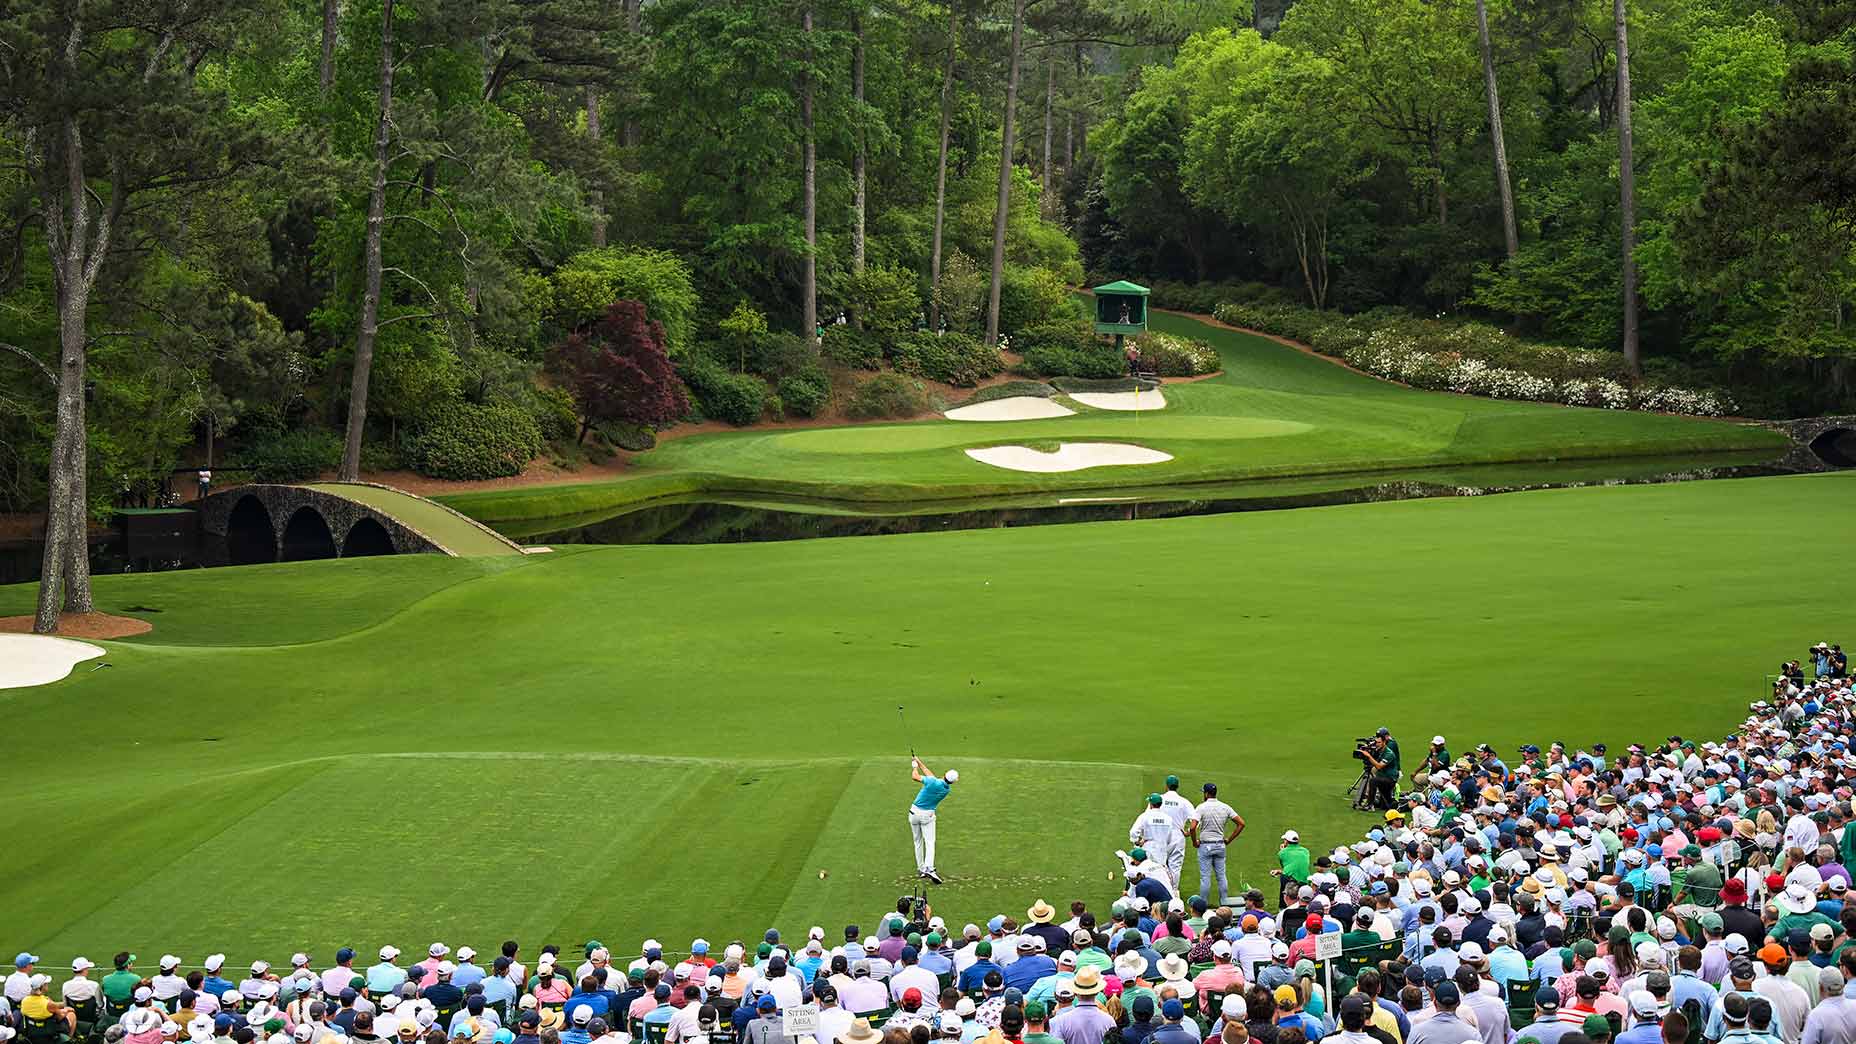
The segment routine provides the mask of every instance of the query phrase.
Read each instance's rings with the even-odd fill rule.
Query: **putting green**
[[[1415,749],[1435,731],[1463,743],[1561,739],[1571,744],[1725,732],[1763,692],[1764,672],[1823,635],[1824,608],[1788,582],[1820,549],[1841,547],[1856,500],[1856,474],[1516,494],[1164,520],[773,544],[572,549],[539,557],[368,559],[97,578],[98,608],[155,621],[146,638],[102,644],[113,668],[0,695],[13,841],[0,854],[0,894],[13,944],[57,961],[129,950],[282,959],[299,947],[324,959],[338,945],[541,942],[732,937],[871,919],[909,884],[907,747],[894,708],[901,703],[926,761],[964,776],[942,813],[939,908],[953,923],[1023,908],[1030,899],[1106,901],[1129,821],[1165,772],[1218,781],[1251,825],[1234,852],[1234,883],[1262,883],[1274,835],[1292,826],[1318,845],[1354,837],[1369,821],[1346,810],[1350,737],[1387,722]],[[0,614],[26,611],[34,591],[0,587]]]
[[[1219,350],[1225,372],[1212,379],[1165,386],[1167,407],[1158,411],[1098,410],[1077,403],[1075,416],[979,424],[945,419],[790,430],[750,429],[679,437],[637,457],[631,476],[614,482],[467,493],[439,498],[476,519],[498,523],[607,509],[673,494],[706,492],[717,495],[775,494],[870,502],[1005,496],[1029,492],[1101,490],[1132,485],[1213,483],[1248,479],[1524,461],[1556,461],[1745,450],[1782,451],[1786,440],[1769,430],[1721,421],[1486,399],[1416,390],[1367,377],[1269,340],[1177,316],[1156,314],[1155,329],[1205,338]],[[963,451],[993,444],[1105,441],[1133,443],[1170,454],[1173,461],[1141,467],[1044,474],[1006,471],[971,461]]]

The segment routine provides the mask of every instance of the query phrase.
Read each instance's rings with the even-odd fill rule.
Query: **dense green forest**
[[[19,0],[0,14],[0,201],[0,510],[53,510],[53,537],[184,465],[212,461],[280,479],[407,467],[459,479],[511,472],[544,451],[567,458],[638,446],[670,420],[903,414],[920,405],[919,377],[966,386],[1001,369],[1000,337],[1035,375],[1109,368],[1088,336],[1070,290],[1092,275],[1154,281],[1158,305],[1247,307],[1238,317],[1295,328],[1305,310],[1435,324],[1616,354],[1618,377],[1727,388],[1747,412],[1818,412],[1851,404],[1856,344],[1844,315],[1856,273],[1856,7],[1833,0],[1243,0]]]

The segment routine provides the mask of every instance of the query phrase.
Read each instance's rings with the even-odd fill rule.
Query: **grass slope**
[[[937,900],[951,920],[1113,892],[1110,860],[1142,798],[1166,771],[1218,780],[1252,825],[1234,853],[1237,880],[1262,882],[1274,835],[1291,825],[1323,844],[1362,828],[1343,801],[1349,738],[1389,721],[1415,750],[1436,730],[1456,741],[1610,740],[1725,731],[1762,690],[1761,672],[1823,633],[1823,609],[1795,585],[1810,548],[1836,545],[1856,504],[1855,474],[1393,503],[1275,513],[781,544],[604,548],[526,558],[358,560],[97,578],[100,609],[162,608],[151,636],[107,644],[111,669],[0,696],[14,842],[0,853],[0,907],[9,911],[6,944],[66,961],[72,953],[238,950],[239,960],[347,945],[578,941],[651,933],[670,940],[869,919],[909,883],[905,746],[893,708],[903,702],[925,758],[964,777],[943,815],[941,862],[953,879]],[[0,614],[27,610],[32,589],[0,587]]]
[[[1206,338],[1220,351],[1225,371],[1215,379],[1166,387],[1167,410],[1141,413],[1080,409],[1077,416],[1020,422],[931,421],[801,429],[751,429],[672,439],[638,458],[635,476],[615,482],[477,492],[439,498],[473,517],[497,523],[596,511],[661,497],[700,492],[775,493],[867,502],[1002,496],[1030,491],[1101,489],[1438,466],[1783,448],[1784,439],[1773,432],[1732,423],[1622,411],[1578,409],[1413,390],[1353,372],[1262,337],[1221,329],[1181,316],[1155,314],[1154,329]],[[967,447],[1059,440],[1126,440],[1173,454],[1171,463],[1056,474],[1021,474],[979,463],[960,452]]]

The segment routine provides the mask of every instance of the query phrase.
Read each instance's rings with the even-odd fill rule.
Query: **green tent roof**
[[[1092,292],[1100,293],[1123,294],[1136,294],[1144,296],[1150,294],[1150,289],[1125,280],[1119,280],[1095,287]]]

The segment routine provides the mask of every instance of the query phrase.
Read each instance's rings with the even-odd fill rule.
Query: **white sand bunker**
[[[1103,466],[1154,464],[1173,460],[1170,454],[1136,445],[1119,443],[1060,443],[1056,452],[1046,452],[1022,445],[997,446],[965,450],[966,454],[974,460],[994,466],[1018,471],[1047,473],[1068,472]]]
[[[1097,409],[1121,411],[1143,411],[1163,409],[1167,405],[1163,393],[1158,389],[1135,392],[1083,392],[1069,393],[1070,398],[1084,405]]]
[[[1010,421],[1055,418],[1074,415],[1074,411],[1050,399],[1036,396],[1013,396],[951,409],[943,414],[949,419],[964,421]]]
[[[105,655],[103,649],[86,643],[38,635],[0,634],[0,689],[19,688],[48,684],[65,678],[78,663]]]

